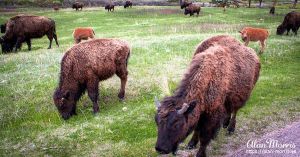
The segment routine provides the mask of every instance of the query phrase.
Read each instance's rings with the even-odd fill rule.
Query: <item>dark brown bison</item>
[[[181,5],[181,9],[183,9],[187,7],[191,4],[192,4],[192,2],[184,1],[179,5]]]
[[[269,14],[274,15],[275,13],[275,7],[273,5],[270,9]]]
[[[124,8],[131,7],[133,6],[131,5],[133,5],[131,1],[126,1],[124,7]]]
[[[187,7],[185,9],[184,15],[190,14],[190,16],[194,15],[194,13],[197,13],[197,17],[198,16],[201,9],[200,5],[196,4],[192,4]]]
[[[120,99],[124,99],[125,93],[125,87],[127,80],[127,73],[128,75],[127,66],[128,60],[130,53],[130,49],[127,43],[123,41],[115,39],[96,39],[78,44],[69,49],[65,54],[61,62],[61,69],[59,85],[54,94],[53,98],[56,106],[63,119],[67,119],[71,116],[76,114],[76,103],[80,98],[87,88],[88,95],[93,103],[93,110],[95,114],[99,111],[98,100],[98,86],[100,81],[105,80],[111,77],[115,74],[121,79],[121,88],[118,96]]]
[[[108,13],[110,11],[114,11],[114,5],[112,4],[108,4],[106,5],[105,6],[105,10],[108,10]]]
[[[245,46],[235,39],[229,36],[222,35],[216,36],[206,40],[199,45],[194,55],[189,67],[180,84],[173,95],[166,97],[160,102],[156,101],[157,108],[157,112],[155,116],[155,120],[158,128],[158,136],[155,148],[159,153],[166,154],[171,152],[175,153],[180,142],[182,142],[188,135],[194,131],[193,137],[188,144],[188,148],[194,148],[200,140],[200,147],[196,157],[200,157],[206,156],[206,148],[210,142],[216,135],[222,123],[228,130],[231,134],[235,130],[236,118],[236,114],[239,109],[244,106],[259,76],[260,66],[259,59],[254,50]]]
[[[81,11],[82,9],[84,5],[84,4],[79,2],[75,2],[72,6],[72,9],[75,9],[77,12],[79,9],[79,7]]]
[[[16,44],[17,39],[15,38],[10,39],[12,40],[5,41],[2,43],[1,44],[2,52],[5,53],[12,52],[14,47]],[[22,44],[20,44],[19,46],[18,44],[17,50],[21,50]]]
[[[16,41],[15,46],[15,51],[17,51],[17,48],[24,42],[26,42],[28,46],[28,50],[31,50],[31,39],[34,38],[40,38],[47,34],[47,36],[49,40],[50,41],[48,49],[52,48],[51,47],[53,38],[55,39],[57,46],[59,46],[56,33],[55,24],[54,20],[51,19],[43,16],[23,15],[17,15],[17,16],[10,18],[10,19],[6,24],[5,30],[5,34],[1,37],[0,38],[0,43],[8,43],[12,41]]]
[[[297,34],[297,32],[300,26],[300,13],[295,11],[293,11],[289,13],[285,16],[283,23],[282,21],[282,24],[277,27],[277,35],[282,35],[286,30],[287,32],[286,36],[287,35],[289,34],[290,29],[292,29],[292,30],[296,36]]]

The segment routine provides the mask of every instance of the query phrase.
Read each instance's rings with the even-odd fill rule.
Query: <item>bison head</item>
[[[184,15],[190,14],[191,12],[187,7],[184,12]]]
[[[245,42],[247,38],[247,33],[243,31],[239,31],[239,32],[241,35],[242,40]]]
[[[1,33],[5,33],[6,29],[6,24],[7,23],[3,24],[0,26],[1,28]]]
[[[159,105],[161,104],[157,101],[156,100],[156,104],[158,108],[157,114],[155,115],[155,119],[158,129],[158,136],[155,148],[157,152],[161,153],[162,154],[167,154],[171,152],[172,152],[174,155],[180,142],[182,142],[188,135],[192,130],[188,123],[189,113],[190,115],[196,105],[196,101],[194,101],[188,104],[186,103],[182,104],[182,108],[178,108],[173,110],[163,111],[164,109],[159,106],[165,106],[176,105],[175,102],[171,102],[171,104],[169,104],[165,102],[162,102],[165,104]]]
[[[284,26],[283,25],[279,25],[277,28],[277,30],[276,34],[278,35],[282,35],[285,31],[286,30]]]
[[[54,94],[53,99],[56,106],[60,114],[64,120],[65,120],[69,119],[72,115],[76,115],[76,110],[75,101],[73,97],[72,97],[70,92],[69,91],[63,92],[61,90],[57,89]]]

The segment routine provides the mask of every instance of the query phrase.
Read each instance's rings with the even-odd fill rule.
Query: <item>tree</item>
[[[251,0],[248,0],[249,4],[248,8],[249,7],[250,9],[251,5]]]
[[[263,0],[259,0],[259,5],[260,9],[262,6],[261,5]]]
[[[292,8],[296,8],[296,7],[298,0],[294,0],[294,2]]]

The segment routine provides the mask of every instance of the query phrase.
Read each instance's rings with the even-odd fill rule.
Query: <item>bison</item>
[[[133,3],[130,1],[126,1],[124,7],[124,8],[131,7],[132,7]]]
[[[28,46],[28,50],[31,50],[31,39],[34,38],[40,38],[47,34],[47,36],[49,40],[50,41],[48,49],[52,48],[51,47],[53,38],[54,38],[57,46],[59,46],[57,39],[56,31],[55,26],[55,21],[49,18],[43,16],[23,15],[17,15],[17,16],[10,18],[10,19],[6,24],[5,30],[4,28],[5,34],[1,37],[0,38],[0,44],[5,43],[14,44],[15,51],[17,51],[17,48],[21,47],[21,44],[26,41],[26,42]],[[16,41],[15,44],[9,42]]]
[[[161,102],[156,100],[157,112],[155,116],[158,132],[157,142],[155,147],[156,151],[162,154],[167,154],[171,152],[175,153],[179,145],[188,135],[194,131],[192,138],[188,144],[188,148],[194,148],[200,140],[200,147],[196,157],[206,156],[206,148],[210,142],[216,135],[222,123],[231,134],[235,129],[236,119],[236,115],[239,109],[244,106],[249,97],[254,86],[258,79],[260,70],[260,64],[259,59],[254,50],[243,45],[238,41],[232,37],[224,35],[220,35],[207,39],[199,45],[193,57],[189,67],[180,84],[172,96],[165,97]]]
[[[270,9],[269,14],[274,15],[275,13],[275,6],[272,6]]]
[[[248,46],[249,42],[252,41],[260,41],[260,47],[261,45],[260,53],[263,53],[264,50],[266,45],[266,41],[269,35],[269,34],[268,30],[260,28],[246,27],[245,27],[239,32],[241,35],[242,39],[245,43],[245,46]]]
[[[191,2],[189,2],[185,0],[185,1],[180,4],[182,10],[183,9],[187,7],[191,4],[193,3]]]
[[[59,85],[54,93],[53,98],[55,104],[57,108],[63,119],[67,119],[76,114],[76,104],[87,88],[88,95],[93,103],[93,112],[95,113],[99,112],[98,99],[99,82],[107,79],[111,77],[115,74],[121,79],[121,87],[118,96],[123,101],[125,94],[125,87],[127,80],[128,71],[127,70],[127,66],[130,53],[130,49],[127,43],[123,41],[116,39],[95,39],[89,41],[78,44],[69,49],[65,54],[62,59],[61,64],[61,71],[60,76]]]
[[[194,15],[194,13],[197,13],[197,17],[198,16],[201,9],[200,5],[196,4],[192,4],[187,7],[185,9],[184,15],[190,14],[190,16]]]
[[[93,39],[95,34],[93,29],[88,27],[87,28],[81,27],[80,28],[76,28],[73,33],[74,40],[77,45],[80,41],[81,43],[81,40],[86,40],[90,38]]]
[[[105,6],[105,10],[108,10],[108,13],[110,11],[114,11],[114,5],[112,4],[108,4],[106,5]]]
[[[288,35],[291,28],[292,30],[296,36],[297,34],[297,32],[300,26],[300,13],[295,11],[291,11],[293,12],[288,13],[285,17],[283,22],[277,27],[277,35],[281,35],[286,31],[287,31],[286,35]]]
[[[82,9],[84,5],[84,4],[79,2],[75,2],[72,6],[72,9],[76,9],[74,10],[79,11],[79,7],[81,11]]]

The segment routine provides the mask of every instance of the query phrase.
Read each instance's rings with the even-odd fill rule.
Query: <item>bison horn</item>
[[[154,99],[156,107],[158,109],[161,105],[159,101],[155,95],[155,101]]]
[[[182,114],[186,112],[189,107],[190,106],[186,103],[184,103],[181,109],[177,111],[178,114]]]

